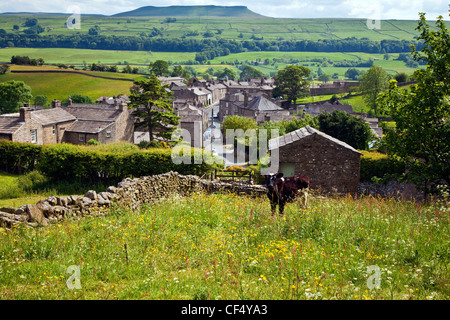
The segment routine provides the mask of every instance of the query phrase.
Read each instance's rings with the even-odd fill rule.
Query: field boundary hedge
[[[384,154],[374,151],[359,151],[364,155],[361,157],[360,170],[360,181],[372,181],[374,177],[381,182],[384,182],[392,180],[397,180],[405,171],[405,165],[398,160],[388,157],[388,155]]]
[[[67,180],[80,179],[86,181],[106,181],[110,179],[123,179],[129,177],[136,177],[160,174],[171,171],[175,171],[187,175],[200,175],[214,169],[216,165],[209,161],[204,161],[198,165],[194,161],[194,149],[192,149],[191,164],[174,164],[172,160],[172,149],[135,150],[124,152],[112,152],[92,150],[79,146],[67,144],[47,145],[42,146],[26,143],[14,142],[3,140],[0,144],[0,170],[10,173],[23,173],[37,169],[48,178],[58,180]]]

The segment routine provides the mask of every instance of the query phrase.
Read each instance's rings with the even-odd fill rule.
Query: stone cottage
[[[61,107],[60,101],[53,100],[51,109],[40,109],[26,105],[19,110],[19,113],[6,114],[0,116],[0,138],[17,142],[24,142],[42,145],[59,143],[86,144],[90,139],[94,139],[102,143],[121,141],[133,142],[134,126],[134,119],[131,115],[131,110],[128,109],[126,103],[121,103],[116,106],[111,106],[107,104],[71,104],[66,107]]]
[[[290,115],[289,110],[284,109],[266,98],[264,94],[260,92],[256,95],[252,96],[246,91],[242,93],[232,94],[228,94],[224,99],[220,100],[218,117],[221,122],[227,115],[236,115],[248,118],[254,119],[258,125],[270,120],[278,121],[290,119]]]
[[[119,141],[133,142],[134,138],[134,119],[131,115],[131,110],[129,110],[126,103],[122,102],[115,106],[111,106],[99,104],[72,104],[62,108],[77,119],[71,127],[66,129],[64,142],[75,144],[86,144],[90,139],[94,139],[102,143],[107,143]]]
[[[308,126],[305,127],[269,141],[269,147],[272,157],[272,161],[274,161],[274,154],[278,150],[279,160],[279,172],[282,172],[287,177],[295,175],[307,175],[310,179],[312,188],[319,188],[325,192],[352,193],[357,193],[360,176],[360,159],[361,153],[349,145],[339,140]]]
[[[60,143],[64,141],[64,136],[66,129],[72,126],[76,121],[76,117],[71,114],[62,108],[58,107],[51,109],[37,109],[26,105],[20,108],[19,113],[6,114],[0,116],[0,139],[22,142],[32,143],[41,145],[48,144]]]

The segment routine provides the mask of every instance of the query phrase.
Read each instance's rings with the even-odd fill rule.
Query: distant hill
[[[170,6],[164,7],[146,6],[130,11],[111,15],[114,17],[140,17],[144,16],[153,17],[177,17],[181,16],[186,17],[239,17],[258,18],[263,16],[250,10],[245,6],[224,6],[206,5],[204,6]]]

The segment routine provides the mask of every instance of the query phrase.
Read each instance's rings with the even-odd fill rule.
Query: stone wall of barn
[[[352,151],[336,143],[317,134],[314,134],[284,146],[279,149],[279,159],[280,165],[284,163],[295,165],[295,175],[307,175],[310,179],[312,188],[319,188],[326,192],[348,193],[357,194],[360,176],[360,154]]]
[[[64,197],[52,196],[34,205],[23,205],[18,208],[6,207],[0,208],[0,226],[9,227],[21,223],[31,227],[42,226],[72,217],[91,215],[104,215],[113,204],[125,206],[137,210],[144,204],[151,204],[165,198],[169,198],[175,195],[187,196],[197,193],[231,192],[239,194],[246,194],[250,196],[265,196],[268,189],[259,185],[251,185],[243,183],[227,183],[207,180],[191,175],[185,176],[172,171],[164,174],[131,179],[125,179],[116,186],[111,186],[104,192],[98,193],[92,190],[87,192],[84,196],[74,195]]]

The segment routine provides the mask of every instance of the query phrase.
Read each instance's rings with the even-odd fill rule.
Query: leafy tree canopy
[[[424,13],[420,13],[420,20],[416,29],[419,33],[418,39],[423,41],[424,45],[421,51],[417,51],[416,47],[412,46],[412,56],[418,62],[426,62],[426,69],[415,70],[414,77],[419,83],[412,86],[410,91],[398,88],[395,80],[391,80],[389,90],[378,98],[378,102],[389,114],[395,122],[395,127],[383,127],[385,133],[384,140],[388,153],[400,159],[405,163],[408,170],[404,177],[408,181],[414,183],[426,192],[433,192],[438,184],[450,184],[450,125],[449,121],[450,113],[450,34],[444,23],[442,16],[438,17],[434,31],[427,23]]]
[[[238,129],[242,129],[244,132],[249,129],[256,129],[257,127],[255,120],[236,115],[232,115],[234,116],[226,116],[222,124],[223,129],[226,134],[226,129],[231,129],[235,130]]]
[[[388,76],[386,72],[382,67],[373,65],[369,70],[359,77],[359,81],[361,82],[360,88],[364,96],[364,100],[367,106],[368,106],[374,111],[375,115],[378,115],[378,107],[377,98],[378,94],[383,92],[388,89],[389,83]]]
[[[250,79],[248,78],[253,79],[261,78],[265,75],[262,72],[253,67],[249,66],[245,66],[240,74],[240,78],[241,80]]]
[[[0,113],[11,113],[18,112],[19,108],[23,106],[24,103],[29,103],[32,98],[31,92],[31,88],[22,81],[10,80],[12,81],[8,81],[0,83]]]
[[[150,73],[152,73],[156,75],[157,76],[167,76],[165,75],[169,74],[169,65],[167,61],[161,60],[156,60],[156,61],[152,63],[149,65]]]
[[[281,94],[287,97],[288,100],[295,103],[297,99],[304,97],[309,95],[309,81],[306,80],[310,74],[311,70],[303,66],[290,65],[284,69],[279,71],[277,76],[275,80],[275,85],[277,89],[274,94]]]
[[[348,144],[356,149],[364,150],[368,149],[369,142],[375,139],[375,137],[368,123],[363,119],[352,115],[343,111],[337,110],[332,113],[323,112],[316,117],[319,125],[319,130],[327,134]]]
[[[134,82],[134,86],[131,88],[130,101],[129,107],[134,109],[132,113],[136,118],[136,126],[146,128],[149,133],[150,141],[154,140],[157,136],[166,139],[170,139],[172,133],[176,128],[179,122],[179,118],[174,112],[172,107],[171,92],[167,91],[168,85],[162,85],[155,74],[152,74],[149,79],[139,80]]]

